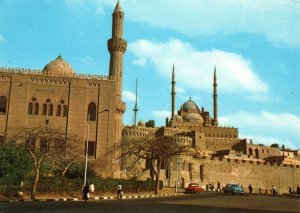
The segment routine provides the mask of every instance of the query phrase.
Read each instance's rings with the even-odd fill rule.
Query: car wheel
[[[227,194],[227,191],[224,191],[225,194]]]
[[[232,193],[232,195],[235,195],[236,192],[233,190]]]

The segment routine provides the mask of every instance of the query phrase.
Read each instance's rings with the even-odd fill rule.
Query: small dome
[[[175,115],[175,120],[178,121],[183,121],[182,117],[179,115]]]
[[[195,102],[190,99],[190,100],[186,102],[182,105],[182,109],[185,111],[192,110],[199,110],[199,108]]]
[[[145,127],[145,123],[143,121],[139,121],[138,124],[139,127]]]
[[[191,120],[195,121],[204,122],[204,121],[201,115],[200,115],[196,113],[188,113],[183,116],[183,120],[189,121]]]
[[[72,77],[74,76],[74,72],[71,66],[59,55],[57,58],[46,65],[43,70],[43,74],[48,75],[57,76],[68,77]]]

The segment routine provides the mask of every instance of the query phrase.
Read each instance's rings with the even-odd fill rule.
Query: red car
[[[200,184],[194,183],[190,183],[185,189],[185,193],[200,193],[203,189],[198,185]]]

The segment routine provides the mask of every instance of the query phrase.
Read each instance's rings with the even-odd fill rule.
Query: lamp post
[[[87,181],[87,173],[88,157],[88,150],[89,134],[89,127],[90,117],[90,113],[88,114],[87,123],[87,134],[86,145],[85,160],[85,165],[84,180],[84,186],[86,185]],[[95,114],[97,115],[101,113],[109,111],[110,110],[106,109],[97,113]]]

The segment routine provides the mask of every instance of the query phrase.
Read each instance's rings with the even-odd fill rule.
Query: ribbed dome
[[[188,113],[183,116],[183,120],[188,121],[192,120],[195,121],[196,121],[196,120],[200,122],[204,122],[204,121],[201,115],[200,115],[196,113]]]
[[[57,76],[68,77],[72,77],[74,76],[74,72],[71,66],[59,55],[57,58],[46,65],[43,70],[43,74],[48,75]]]
[[[192,110],[199,110],[199,108],[195,102],[190,99],[190,100],[186,102],[182,105],[182,109],[185,111]]]

